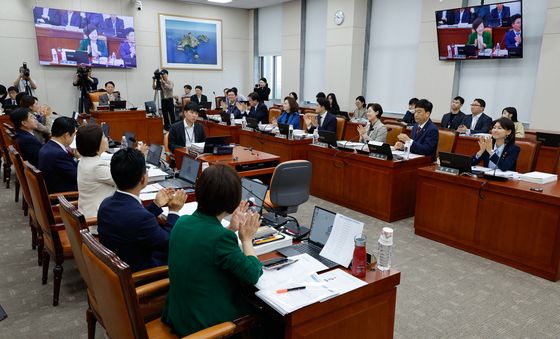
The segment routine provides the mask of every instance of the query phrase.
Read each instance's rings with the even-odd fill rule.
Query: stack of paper
[[[337,141],[337,146],[341,148],[354,149],[368,151],[368,148],[366,144],[364,143],[357,142],[343,141]]]
[[[152,169],[148,169],[148,181],[151,182],[161,181],[165,179],[168,173],[164,172],[158,168],[150,168]]]
[[[325,245],[321,250],[320,255],[345,267],[349,266],[352,259],[354,248],[354,239],[363,232],[364,223],[347,217],[341,214],[337,213],[333,222],[333,227],[331,232]]]
[[[533,183],[544,184],[557,181],[557,176],[556,174],[552,174],[535,171],[536,172],[533,172],[522,174],[519,177],[520,180]]]
[[[205,142],[201,142],[197,143],[192,143],[191,145],[191,149],[199,153],[203,153],[205,145]]]

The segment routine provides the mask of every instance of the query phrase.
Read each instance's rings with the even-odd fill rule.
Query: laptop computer
[[[110,101],[109,104],[110,110],[122,110],[126,109],[126,100],[120,100],[118,101]]]
[[[315,258],[329,268],[336,267],[338,264],[330,260],[323,257],[319,254],[326,243],[332,230],[336,213],[327,210],[317,206],[315,206],[312,218],[310,236],[308,242],[294,245],[279,249],[277,251],[286,257],[306,253]]]
[[[176,178],[163,181],[158,183],[163,187],[168,188],[180,189],[183,188],[194,188],[198,175],[200,168],[200,162],[195,159],[190,158],[185,156],[183,159],[181,169]]]
[[[279,134],[284,135],[287,137],[288,137],[289,131],[289,124],[286,124],[278,123]]]
[[[536,132],[536,136],[537,140],[541,142],[543,146],[547,146],[556,147],[560,146],[560,134],[549,133],[541,132]]]
[[[440,165],[445,167],[457,169],[459,170],[459,173],[468,173],[472,172],[471,167],[471,157],[466,155],[446,152],[439,152]]]
[[[246,117],[246,124],[247,128],[250,128],[255,130],[256,132],[258,129],[258,120],[254,118]]]
[[[318,132],[319,136],[319,140],[320,142],[328,144],[330,146],[336,147],[336,133],[334,132],[323,130],[319,130]]]
[[[386,156],[387,160],[400,160],[404,159],[401,156],[393,155],[391,149],[390,145],[386,143],[379,145],[368,143],[368,146],[370,153],[379,154],[385,156]]]
[[[205,142],[203,153],[207,153],[214,154],[214,151],[215,147],[221,146],[228,145],[226,138],[228,137],[224,136],[217,136],[215,137],[206,137]]]
[[[207,109],[207,110],[211,109],[212,103],[213,102],[202,102],[198,104],[200,110],[201,109]]]
[[[146,111],[149,114],[157,114],[157,109],[155,101],[148,101],[144,103]]]
[[[221,121],[227,124],[228,126],[233,124],[232,123],[231,118],[229,113],[222,112],[221,114],[220,112],[221,120]]]
[[[146,163],[154,166],[159,167],[162,151],[163,153],[163,146],[156,144],[152,144],[149,146],[148,153],[146,159]]]
[[[262,210],[263,204],[268,188],[268,186],[264,184],[244,177],[241,181],[242,187],[242,200],[251,201],[258,210],[259,214]]]

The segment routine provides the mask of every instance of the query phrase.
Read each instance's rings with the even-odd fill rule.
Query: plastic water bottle
[[[388,227],[384,227],[381,232],[378,241],[378,247],[377,268],[381,271],[386,271],[390,269],[391,265],[392,252],[393,242],[393,229]]]
[[[128,144],[127,140],[125,136],[122,136],[121,141],[120,147],[121,149],[125,149],[128,148]]]
[[[246,129],[247,127],[246,119],[245,115],[242,119],[242,129]]]
[[[410,150],[412,142],[409,140],[410,141],[406,141],[404,145],[404,158],[405,160],[409,160],[410,154]]]
[[[495,51],[495,55],[499,57],[500,55],[500,45],[498,42],[496,45]]]
[[[288,140],[293,140],[293,125],[290,124],[289,127],[288,136]]]
[[[318,144],[319,140],[319,138],[318,129],[316,128],[313,133],[313,144]]]
[[[114,51],[111,56],[111,65],[113,65],[114,67],[116,60],[116,55]]]
[[[447,45],[447,51],[448,53],[447,58],[451,59],[452,57],[452,50],[450,45]]]
[[[230,115],[230,125],[235,125],[234,119],[235,121],[235,116],[232,112]]]

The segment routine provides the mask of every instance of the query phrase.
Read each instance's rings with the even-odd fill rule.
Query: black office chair
[[[312,172],[312,166],[310,162],[305,160],[294,160],[281,163],[276,167],[271,180],[270,187],[265,199],[265,208],[271,212],[263,216],[267,223],[275,227],[282,227],[299,238],[309,232],[309,229],[299,226],[297,219],[287,215],[290,213],[295,213],[300,205],[304,203],[309,199],[310,183]]]

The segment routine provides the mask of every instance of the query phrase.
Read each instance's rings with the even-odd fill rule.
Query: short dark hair
[[[415,107],[424,109],[425,111],[431,113],[433,108],[433,105],[429,100],[425,99],[421,99],[416,103]]]
[[[475,98],[474,101],[478,102],[480,106],[484,108],[486,107],[486,103],[483,99],[477,98]]]
[[[9,88],[8,86],[7,92],[14,91],[17,93],[19,92],[17,88],[14,86],[10,86]]]
[[[383,112],[382,106],[380,104],[376,103],[369,103],[367,106],[368,110],[371,107],[374,112],[378,112],[377,114],[377,118],[380,118],[382,116]]]
[[[229,89],[235,93],[236,96],[238,93],[238,89],[236,87],[232,87]]]
[[[183,110],[184,112],[191,111],[196,112],[198,115],[199,111],[199,105],[193,102],[189,102],[184,108]]]
[[[21,107],[23,108],[17,108],[11,111],[10,116],[10,118],[13,124],[16,129],[20,129],[22,125],[22,122],[28,119],[29,117],[29,113],[31,113],[30,109],[26,107]]]
[[[83,156],[91,157],[96,156],[101,144],[102,139],[103,135],[103,131],[100,125],[94,124],[86,124],[86,125],[79,127],[76,136],[76,144],[78,152]]]
[[[250,94],[249,92],[248,98],[249,98],[254,101],[259,101],[259,95],[255,92],[251,92]]]
[[[184,88],[191,89],[192,89],[192,86],[188,84],[184,86]]]
[[[88,24],[84,29],[84,34],[87,36],[93,32],[98,30],[96,26],[92,24]]]
[[[327,110],[331,109],[330,108],[330,104],[327,99],[328,98],[320,97],[318,98],[317,99],[317,105],[324,107]]]
[[[71,135],[75,133],[77,124],[76,120],[73,119],[69,117],[63,116],[60,117],[56,119],[55,119],[52,125],[51,132],[52,136],[56,137],[60,137],[64,135],[65,133],[69,133]]]
[[[356,97],[356,100],[360,101],[362,104],[365,104],[365,98],[363,96],[360,96]]]
[[[24,97],[22,96],[28,95],[24,92],[18,92],[18,94],[16,96],[16,104],[21,107],[21,99]]]
[[[161,73],[169,74],[168,70],[166,69],[161,69]]]
[[[292,96],[296,101],[298,100],[298,96],[297,93],[293,92],[291,92],[290,91],[289,96]]]
[[[326,98],[326,96],[324,92],[318,92],[316,96],[316,99],[321,98]]]
[[[211,216],[216,216],[224,212],[232,214],[238,206],[241,200],[242,187],[240,178],[237,172],[229,166],[221,164],[211,166],[204,170],[196,183],[195,194],[198,205],[197,208],[201,213]]]
[[[503,109],[502,112],[505,111],[512,115],[511,118],[512,121],[514,122],[518,122],[517,113],[517,111],[515,107],[507,107]]]
[[[464,98],[460,96],[456,96],[453,100],[458,100],[461,104],[462,105],[463,105],[465,101]]]
[[[202,92],[203,88],[201,85],[196,85],[195,88],[196,89],[200,89]]]
[[[134,32],[134,28],[130,27],[128,29],[127,27],[124,31],[124,35],[125,37],[127,36],[132,32]]]
[[[286,113],[293,113],[297,112],[299,108],[297,103],[295,99],[289,96],[285,97],[284,99],[286,102],[287,100],[290,107],[289,112]]]
[[[413,97],[415,98],[411,98],[408,103],[410,105],[416,105],[419,100],[420,99]]]
[[[483,18],[479,17],[475,19],[472,24],[472,29],[475,30],[476,30],[479,25],[482,24],[483,24]]]
[[[20,99],[19,104],[20,107],[29,108],[30,108],[35,104],[36,100],[36,98],[30,95],[24,94],[23,94]]]
[[[108,84],[114,85],[112,86],[115,87],[115,85],[113,81],[108,81],[104,84],[105,88]]]
[[[514,122],[508,118],[504,117],[500,117],[499,119],[493,121],[491,125],[491,130],[497,122],[498,123],[499,123],[502,128],[511,132],[507,138],[505,139],[505,143],[510,144],[514,144],[515,142],[515,134],[516,132]]]
[[[231,93],[230,92],[235,94],[236,96],[237,94],[237,92],[233,89],[228,89],[226,93],[227,94]]]
[[[146,165],[144,156],[141,151],[133,148],[126,148],[118,151],[112,156],[110,164],[110,171],[114,182],[119,190],[126,190],[131,189],[138,185],[146,172]]]
[[[519,14],[515,14],[511,16],[509,20],[512,25],[517,19],[521,19],[523,17]]]

